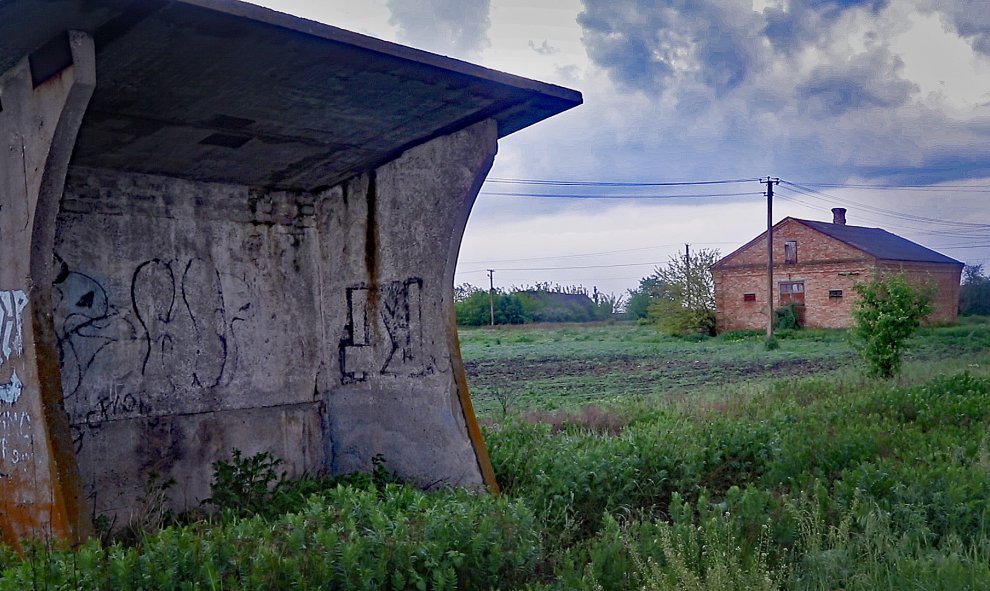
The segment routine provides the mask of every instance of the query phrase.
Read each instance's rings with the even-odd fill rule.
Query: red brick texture
[[[852,286],[873,280],[878,274],[903,272],[910,283],[920,287],[933,286],[936,290],[935,309],[927,323],[955,323],[958,310],[959,286],[962,265],[889,261],[881,260],[813,229],[789,217],[774,228],[774,308],[780,307],[780,282],[804,282],[804,322],[806,327],[825,328],[839,328],[852,326],[851,309],[858,298]],[[715,287],[717,327],[719,332],[741,329],[762,330],[767,324],[766,233],[726,257],[712,268]],[[797,262],[785,264],[784,251],[786,241],[795,241],[797,245]],[[755,299],[747,301],[746,294],[755,294]]]

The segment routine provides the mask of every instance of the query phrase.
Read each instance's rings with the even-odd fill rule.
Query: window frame
[[[797,264],[798,260],[798,245],[796,240],[786,240],[784,243],[784,264]]]

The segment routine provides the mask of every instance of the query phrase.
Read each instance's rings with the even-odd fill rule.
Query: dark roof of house
[[[884,260],[937,263],[963,265],[963,263],[916,243],[879,228],[874,228],[797,219],[795,220],[833,238],[878,258]]]
[[[499,138],[582,103],[580,92],[527,79],[232,0],[0,0],[0,75],[29,55],[41,55],[38,48],[67,46],[64,31],[83,31],[94,38],[98,82],[75,144],[72,165],[248,185],[270,189],[313,191],[375,168],[412,147],[490,118],[497,122]]]

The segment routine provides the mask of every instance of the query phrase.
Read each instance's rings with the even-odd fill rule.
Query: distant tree
[[[617,295],[613,293],[606,294],[596,291],[597,298],[596,305],[596,315],[599,320],[606,320],[611,318],[623,308],[625,301],[622,295]]]
[[[962,276],[962,285],[960,289],[960,299],[959,312],[963,315],[990,315],[990,278],[984,275],[983,264],[965,265]]]
[[[969,285],[983,283],[990,281],[983,273],[984,269],[982,264],[972,264],[964,266],[962,274],[962,285]]]
[[[680,291],[675,286],[662,281],[654,274],[641,279],[638,288],[628,290],[628,296],[626,301],[625,310],[628,316],[635,319],[645,319],[648,315],[649,307],[651,303],[659,301],[680,301]]]
[[[651,320],[667,331],[676,334],[692,332],[714,333],[714,281],[709,268],[720,259],[719,251],[712,249],[698,249],[688,257],[686,253],[671,257],[665,266],[655,268],[652,274],[640,280],[640,287],[635,290],[630,290],[626,310],[631,317]]]
[[[454,302],[457,303],[465,301],[473,294],[477,292],[484,291],[480,288],[467,283],[463,283],[454,287]]]
[[[488,290],[477,289],[465,298],[455,304],[457,324],[467,326],[479,326],[491,324],[491,307]],[[495,324],[520,324],[530,321],[520,299],[516,294],[506,293],[497,289],[494,294]]]
[[[887,379],[894,376],[900,369],[902,352],[910,338],[920,325],[920,321],[933,310],[931,290],[919,290],[908,284],[903,274],[881,277],[869,283],[859,284],[853,287],[860,297],[853,310],[855,324],[852,330],[853,344],[867,364],[867,370],[870,375]]]

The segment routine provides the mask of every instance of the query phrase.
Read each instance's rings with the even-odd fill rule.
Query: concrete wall
[[[486,457],[470,408],[452,320],[453,269],[467,215],[495,154],[495,123],[488,121],[413,149],[375,171],[318,194],[271,193],[246,187],[79,168],[70,171],[56,231],[55,320],[63,390],[86,496],[97,514],[113,514],[121,524],[140,511],[139,497],[151,471],[176,479],[170,496],[175,509],[194,507],[209,494],[212,461],[229,458],[233,447],[250,454],[266,450],[285,460],[290,473],[370,469],[373,456],[383,454],[388,466],[415,484],[482,486]]]
[[[52,325],[52,248],[55,218],[72,149],[95,84],[95,62],[92,38],[78,32],[58,36],[39,53],[23,60],[0,77],[0,235],[4,252],[0,264],[0,541],[16,546],[23,537],[55,536],[75,543],[89,533],[63,406]]]
[[[286,459],[294,472],[318,469],[322,460],[321,403],[315,387],[322,352],[316,263],[315,209],[313,196],[258,193],[246,188],[92,170],[71,170],[57,226],[55,253],[60,268],[55,281],[55,319],[64,396],[86,494],[99,512],[110,511],[125,520],[150,471],[176,478],[173,497],[178,507],[188,506],[209,495],[209,465],[214,460],[228,457],[232,447],[249,454],[265,450]]]

